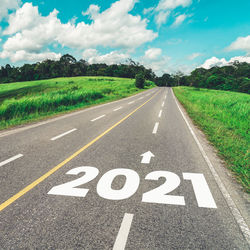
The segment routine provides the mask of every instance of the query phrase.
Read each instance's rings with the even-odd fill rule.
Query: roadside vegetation
[[[247,94],[216,90],[212,90],[189,87],[175,87],[174,92],[178,99],[183,105],[192,119],[204,132],[210,141],[218,150],[219,155],[224,159],[227,165],[233,172],[237,179],[248,193],[250,192],[250,146],[249,126],[250,122],[250,96]]]
[[[108,77],[69,77],[67,78],[58,78],[46,80],[23,82],[19,82],[7,84],[0,84],[0,129],[2,129],[36,120],[72,110],[93,105],[112,101],[132,95],[144,90],[135,87],[135,80],[131,79]],[[154,87],[155,84],[146,80],[144,88],[147,89]]]

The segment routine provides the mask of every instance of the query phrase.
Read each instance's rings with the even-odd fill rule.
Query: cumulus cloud
[[[177,16],[174,22],[171,26],[171,27],[175,28],[182,24],[185,19],[186,19],[187,15],[183,14],[178,16]]]
[[[226,49],[230,51],[237,50],[242,50],[248,52],[246,53],[250,53],[250,34],[249,36],[243,37],[239,37],[232,43],[231,44],[231,45]]]
[[[55,60],[59,60],[62,55],[59,52],[59,54],[52,52],[34,53],[27,52],[24,50],[20,50],[15,52],[10,52],[6,51],[0,52],[0,58],[4,59],[7,58],[8,58],[12,61],[10,62],[24,61],[28,61],[32,62],[37,61],[42,61],[48,59]]]
[[[95,49],[88,49],[84,51],[82,55],[83,59],[87,60],[90,63],[105,63],[109,65],[123,63],[129,58],[129,56],[128,54],[120,53],[117,51],[113,51],[109,53],[102,55]]]
[[[143,57],[141,58],[140,59],[141,62],[145,67],[150,68],[158,75],[160,75],[166,71],[168,70],[168,64],[171,58],[167,56],[162,54],[162,50],[159,48],[151,48],[147,50],[146,50]]]
[[[250,63],[250,57],[248,56],[236,56],[238,57],[233,57],[229,60],[228,61],[224,58],[218,59],[220,58],[214,57],[210,58],[205,61],[200,67],[207,69],[217,66],[218,67],[226,66],[231,64],[235,62],[235,61],[244,62]]]
[[[188,56],[189,61],[190,60],[193,60],[198,57],[202,55],[201,53],[192,53],[192,54]]]
[[[41,53],[45,47],[56,42],[60,44],[71,48],[82,49],[94,48],[98,46],[122,48],[132,50],[139,46],[156,38],[158,34],[147,28],[147,20],[143,19],[139,16],[134,16],[128,13],[135,7],[136,0],[119,0],[111,5],[111,7],[100,13],[100,7],[96,5],[90,5],[87,11],[82,14],[87,15],[93,21],[89,24],[81,22],[75,25],[73,21],[63,24],[57,16],[59,11],[55,10],[47,16],[43,16],[39,13],[38,8],[32,5],[32,3],[26,3],[19,9],[9,17],[9,25],[4,32],[5,35],[11,35],[4,44],[2,53],[8,54],[23,50],[29,53]]]
[[[19,6],[21,2],[20,0],[1,0],[0,15],[0,22],[4,17],[5,19],[8,15],[8,11],[11,10],[16,10]]]
[[[146,59],[153,60],[157,60],[162,53],[162,50],[159,48],[152,48],[145,51],[144,59],[145,58]]]

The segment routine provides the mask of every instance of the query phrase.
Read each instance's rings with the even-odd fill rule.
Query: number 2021
[[[137,172],[131,169],[117,168],[118,169],[113,169],[105,173],[98,182],[97,187],[97,192],[100,197],[111,200],[121,200],[129,198],[136,193],[140,183],[140,178]],[[181,205],[185,205],[185,200],[183,196],[170,195],[168,194],[174,190],[179,186],[181,181],[177,174],[167,171],[153,171],[146,175],[145,180],[158,180],[162,177],[165,178],[165,182],[158,187],[143,194],[142,197],[142,202],[164,204]],[[85,197],[90,189],[76,187],[85,184],[96,178],[99,173],[99,169],[89,166],[82,166],[70,170],[65,174],[73,175],[77,175],[81,173],[86,173],[78,179],[60,185],[54,186],[47,194],[60,195],[68,196]],[[199,207],[217,208],[214,200],[207,183],[203,174],[197,173],[183,173],[183,179],[191,181],[197,202]],[[116,176],[126,176],[126,180],[122,188],[118,190],[112,189],[112,183]]]

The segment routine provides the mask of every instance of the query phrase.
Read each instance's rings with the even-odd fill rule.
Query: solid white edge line
[[[158,117],[161,118],[162,112],[162,110],[160,110]]]
[[[6,164],[11,162],[23,156],[22,154],[18,154],[18,155],[12,157],[2,162],[0,162],[0,167],[6,165]]]
[[[112,111],[117,111],[123,108],[121,107],[119,107],[115,109]]]
[[[155,134],[156,134],[158,129],[159,123],[160,122],[156,122],[152,133]]]
[[[172,88],[171,87],[173,97],[182,116],[195,141],[197,144],[199,149],[209,168],[216,182],[220,189],[220,190],[224,197],[231,211],[241,230],[248,243],[250,244],[250,230],[244,219],[241,214],[230,195],[226,189],[224,185],[208,157],[199,141],[189,123],[181,109],[179,105],[173,92]]]
[[[133,218],[134,215],[132,214],[125,213],[122,221],[121,226],[118,233],[116,240],[113,247],[113,250],[121,250],[125,249],[126,244],[128,236],[132,222]]]
[[[51,140],[53,141],[58,139],[64,136],[77,130],[75,127],[74,129],[73,129],[61,134],[50,139]]]
[[[107,115],[102,115],[98,117],[91,120],[91,122],[93,122],[102,118],[106,116]]]
[[[127,104],[131,104],[135,102],[136,101],[132,101]]]

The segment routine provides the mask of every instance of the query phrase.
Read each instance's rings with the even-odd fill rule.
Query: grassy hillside
[[[174,91],[179,101],[183,104],[191,118],[193,119],[196,124],[200,126],[214,146],[217,148],[220,155],[226,161],[227,165],[233,172],[246,191],[250,193],[250,169],[249,154],[250,138],[249,134],[250,114],[250,95],[246,94],[224,91],[203,89],[199,89],[188,87],[175,87]]]
[[[36,120],[56,114],[92,105],[120,99],[144,90],[137,89],[134,84],[135,80],[131,79],[107,77],[74,77],[72,78],[58,78],[46,80],[23,82],[19,82],[7,84],[0,84],[0,129],[8,128],[8,127]],[[152,82],[147,82],[145,89],[151,88],[155,86]]]

